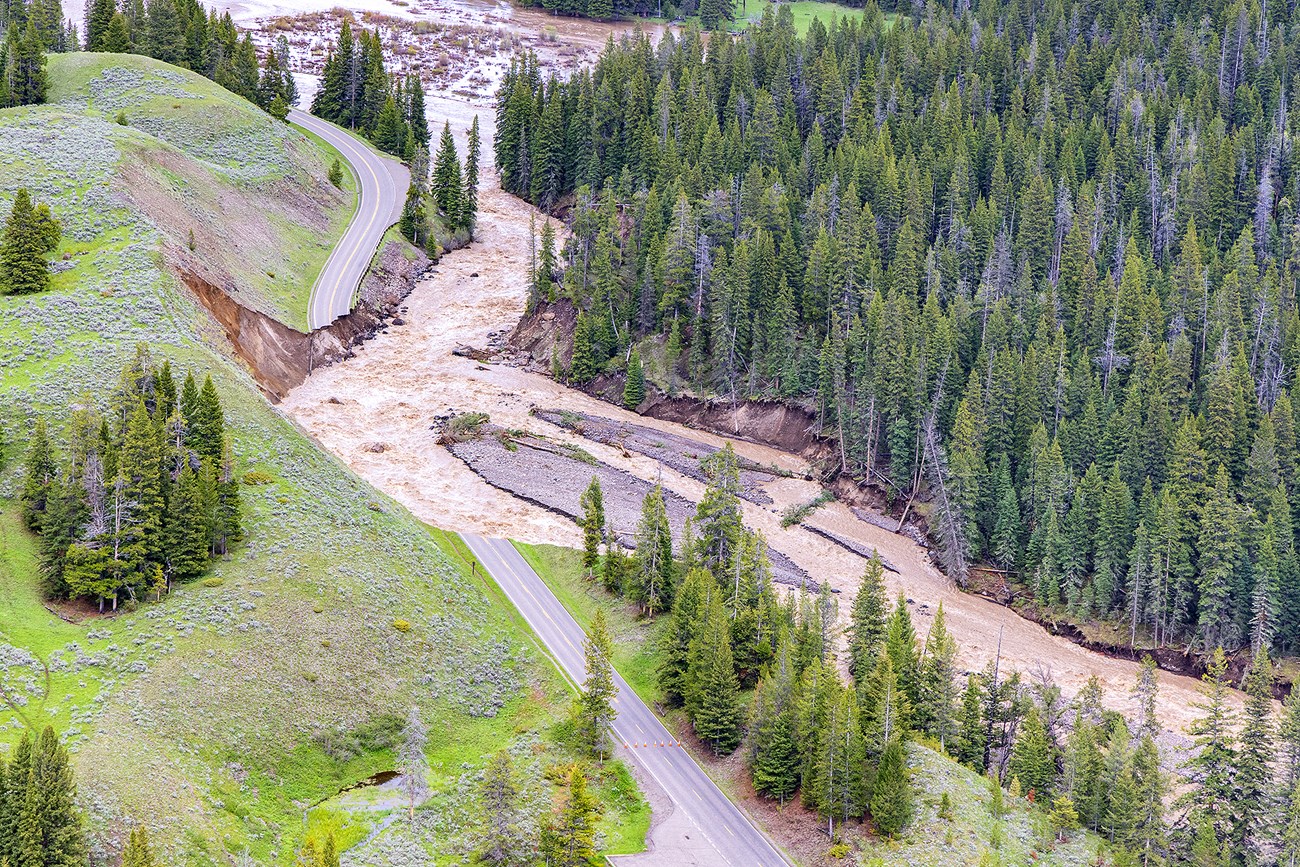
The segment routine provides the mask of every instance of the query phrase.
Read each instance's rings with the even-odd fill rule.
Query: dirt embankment
[[[405,298],[431,263],[422,252],[408,259],[399,245],[389,242],[362,283],[360,300],[351,313],[326,326],[304,334],[236,301],[229,276],[206,265],[182,247],[166,251],[169,264],[222,329],[236,356],[246,363],[261,388],[276,403],[317,368],[351,357],[362,342],[385,328],[396,317]]]
[[[797,455],[828,474],[838,465],[833,444],[820,435],[818,422],[813,412],[801,406],[780,401],[704,399],[689,395],[671,396],[655,392],[637,411],[644,416],[710,432],[727,438],[746,440]],[[521,319],[507,340],[503,353],[510,362],[531,371],[550,373],[553,353],[565,364],[571,361],[573,337],[577,314],[573,304],[565,298],[554,302],[543,302]],[[615,404],[622,404],[623,377],[603,374],[581,389],[589,394]]]

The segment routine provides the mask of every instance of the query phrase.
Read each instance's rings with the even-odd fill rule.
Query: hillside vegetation
[[[543,767],[568,755],[554,744],[569,694],[549,663],[542,663],[514,621],[447,543],[347,472],[268,406],[246,373],[215,348],[212,324],[172,276],[169,261],[227,275],[240,300],[303,310],[311,277],[346,218],[349,196],[332,193],[324,176],[331,158],[296,132],[196,75],[145,58],[67,54],[50,60],[53,105],[0,111],[0,202],[25,185],[63,224],[50,292],[0,299],[0,419],[7,448],[0,489],[0,756],[12,749],[24,729],[52,724],[69,743],[97,859],[115,859],[129,826],[146,823],[171,864],[225,864],[244,850],[259,864],[291,863],[304,834],[332,833],[347,847],[388,826],[348,856],[384,864],[457,862],[476,838],[478,767],[497,749],[513,747],[523,775],[541,780]],[[117,375],[144,342],[179,375],[211,376],[221,396],[243,492],[245,538],[198,583],[178,587],[160,603],[124,604],[116,617],[82,619],[94,608],[46,609],[39,600],[36,539],[23,530],[18,512],[21,455],[36,413],[50,418],[52,431],[78,401],[106,407]],[[341,789],[395,767],[394,733],[415,705],[427,726],[430,799],[412,823],[394,821],[403,806],[383,797],[330,799]],[[613,767],[598,783],[608,808],[604,828],[618,828],[622,809],[643,809]],[[533,783],[534,802],[549,805],[549,787]]]
[[[341,190],[328,182],[329,167],[337,153],[288,125],[267,123],[268,118],[250,110],[246,100],[194,74],[146,57],[71,52],[49,57],[49,105],[31,110],[43,126],[53,110],[77,115],[77,133],[87,138],[107,136],[124,156],[111,186],[155,226],[178,257],[192,250],[213,284],[235,283],[239,302],[304,332],[310,288],[355,210],[355,182],[345,171]]]

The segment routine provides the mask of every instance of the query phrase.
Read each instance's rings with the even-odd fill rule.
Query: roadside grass
[[[1053,841],[1044,809],[1006,798],[1005,814],[997,818],[990,812],[991,792],[986,779],[937,751],[937,745],[917,741],[908,747],[911,778],[916,796],[916,817],[896,841],[872,837],[862,823],[852,823],[846,836],[863,867],[905,864],[921,867],[946,867],[953,864],[1037,864],[1079,867],[1095,863],[1102,841],[1091,833],[1075,833],[1066,844]],[[647,624],[634,610],[582,576],[580,550],[550,546],[515,543],[516,547],[579,624],[586,626],[597,609],[604,609],[614,643],[614,665],[652,708],[659,695],[654,680],[657,641],[663,621]],[[665,724],[687,744],[695,758],[729,798],[744,805],[771,830],[782,811],[775,804],[755,797],[740,753],[720,759],[694,739],[684,712],[677,710],[664,715]],[[944,791],[953,805],[950,820],[937,816]],[[831,845],[827,840],[823,850],[803,853],[819,863]],[[786,807],[795,816],[801,807]]]
[[[582,551],[551,545],[531,545],[514,541],[516,548],[542,579],[579,624],[586,629],[598,609],[603,609],[614,645],[614,666],[643,701],[652,707],[661,700],[656,673],[657,659],[656,647],[667,624],[663,617],[652,620],[640,617],[635,607],[605,591],[597,582],[584,577],[581,563]]]
[[[289,865],[308,828],[332,823],[349,842],[378,827],[377,792],[337,792],[394,766],[391,746],[364,740],[354,752],[325,748],[418,706],[428,727],[432,800],[417,814],[411,845],[451,864],[445,840],[458,840],[465,852],[480,816],[472,782],[491,753],[507,747],[522,757],[566,755],[551,735],[568,713],[568,687],[536,648],[532,637],[448,543],[318,448],[263,398],[247,371],[209,341],[218,331],[166,268],[160,250],[182,228],[149,215],[120,185],[131,170],[180,199],[225,194],[259,208],[267,201],[248,191],[263,188],[297,196],[327,162],[307,140],[245,103],[233,104],[210,82],[140,57],[63,54],[49,60],[56,105],[0,110],[0,203],[24,185],[60,219],[64,232],[49,292],[0,300],[0,431],[11,446],[0,482],[0,754],[7,754],[25,729],[54,725],[72,752],[96,863],[112,863],[130,825],[147,823],[166,863],[224,865],[244,850],[260,865]],[[211,375],[222,397],[240,476],[255,470],[261,483],[242,486],[246,540],[212,567],[211,580],[179,586],[159,603],[123,604],[115,615],[66,624],[43,607],[37,584],[37,540],[22,527],[17,508],[22,453],[34,414],[48,415],[56,442],[70,403],[86,399],[104,409],[118,374],[144,341],[157,363],[169,358],[177,375]],[[609,805],[610,828],[638,828],[641,814],[615,781],[597,787]],[[348,854],[353,863],[394,864],[385,847],[411,823],[398,821]],[[211,212],[214,231],[239,233],[249,217]],[[221,164],[231,141],[252,143],[237,171]],[[139,101],[122,127],[107,112],[115,99]],[[271,233],[266,254],[286,262],[285,236]],[[92,99],[77,96],[107,72],[108,89]],[[212,139],[190,136],[213,114]],[[200,244],[193,254],[206,264],[220,253]],[[148,131],[153,108],[185,118],[166,118]],[[247,132],[222,144],[229,128]]]

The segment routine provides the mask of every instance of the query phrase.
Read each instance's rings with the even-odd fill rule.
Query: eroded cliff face
[[[838,468],[838,459],[833,442],[822,435],[815,413],[801,405],[780,401],[756,400],[733,401],[684,395],[671,396],[655,392],[638,410],[641,415],[678,423],[726,437],[744,439],[796,454],[818,467]],[[562,299],[552,303],[543,302],[521,319],[506,341],[502,356],[510,362],[536,372],[550,373],[553,354],[566,366],[570,363],[577,312],[570,301]],[[621,404],[624,385],[623,376],[602,374],[582,389],[588,393],[615,404]]]
[[[237,291],[229,275],[210,267],[183,247],[168,248],[165,255],[169,265],[221,328],[235,356],[246,364],[257,382],[271,400],[277,402],[318,368],[352,356],[357,345],[384,328],[397,314],[401,303],[430,265],[430,260],[421,251],[409,259],[399,244],[388,243],[363,282],[358,303],[350,314],[309,333],[302,333],[236,301]]]

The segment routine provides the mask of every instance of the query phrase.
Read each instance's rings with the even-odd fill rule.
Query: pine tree
[[[451,231],[460,228],[460,219],[463,214],[462,200],[464,189],[460,163],[449,125],[445,122],[441,137],[439,147],[434,160],[430,192],[439,216]]]
[[[1066,841],[1068,833],[1079,827],[1079,815],[1069,795],[1059,795],[1052,800],[1049,818],[1056,835],[1058,841]]]
[[[783,642],[777,653],[774,669],[759,681],[751,708],[750,729],[752,733],[750,767],[755,791],[784,803],[796,791],[799,781],[799,748],[795,738],[794,703],[794,671],[790,663],[788,645]]]
[[[885,747],[876,773],[871,800],[871,815],[879,832],[891,840],[908,825],[914,812],[914,797],[908,777],[905,748],[901,737],[894,736]]]
[[[105,51],[103,43],[116,9],[116,0],[92,0],[86,7],[85,38],[85,50],[92,52]]]
[[[639,350],[634,347],[631,352],[629,359],[623,396],[623,405],[630,410],[635,411],[646,399],[646,382]]]
[[[427,776],[428,765],[425,753],[428,731],[420,715],[419,708],[412,706],[403,729],[401,742],[398,747],[398,759],[402,773],[401,783],[402,791],[407,802],[409,820],[414,821],[415,808],[424,801],[428,794]]]
[[[612,645],[602,608],[598,608],[590,624],[584,648],[586,678],[581,692],[574,701],[574,713],[580,745],[584,751],[603,760],[609,746],[608,729],[618,714],[612,705],[616,692],[611,661]]]
[[[900,591],[886,625],[885,652],[890,657],[899,685],[913,708],[920,705],[920,691],[919,670],[917,662],[916,637],[904,594]]]
[[[629,598],[640,605],[650,616],[672,605],[675,591],[672,535],[662,488],[658,483],[643,498],[641,515],[636,532],[636,548],[629,580]]]
[[[919,727],[939,741],[941,748],[945,749],[956,740],[956,643],[946,628],[942,601],[936,611],[926,643],[919,676],[920,683],[917,713]]]
[[[1141,738],[1133,759],[1133,770],[1137,791],[1137,808],[1135,820],[1134,844],[1143,854],[1144,860],[1148,862],[1165,844],[1164,808],[1167,789],[1164,775],[1161,769],[1158,749],[1152,736],[1146,735]]]
[[[169,500],[165,529],[166,533],[165,552],[171,579],[183,582],[199,577],[207,569],[210,533],[207,511],[200,479],[186,455],[181,462],[180,469]]]
[[[883,578],[884,568],[878,552],[873,552],[873,557],[869,560],[853,604],[849,632],[849,669],[856,682],[861,683],[875,667],[878,656],[884,649],[886,632],[885,621],[888,610],[888,605]]]
[[[742,733],[743,712],[733,660],[730,626],[718,594],[713,593],[706,606],[699,636],[691,643],[686,679],[687,684],[686,707],[698,737],[712,746],[715,754],[729,754],[739,745]]]
[[[149,844],[146,829],[141,826],[132,830],[129,836],[127,845],[123,852],[122,859],[122,867],[153,867],[156,863],[154,856]]]
[[[685,703],[688,690],[688,670],[692,643],[702,625],[710,595],[716,591],[716,581],[702,569],[693,569],[687,573],[674,599],[668,624],[661,636],[660,660],[657,670],[658,683],[667,703],[672,706],[680,706]]]
[[[0,243],[0,294],[27,294],[45,290],[49,284],[49,269],[45,257],[57,247],[61,233],[58,222],[51,217],[47,205],[34,206],[26,187],[18,189]]]
[[[38,417],[35,421],[25,457],[23,486],[21,496],[23,519],[29,529],[38,533],[42,532],[42,517],[46,509],[49,487],[55,481],[56,461],[52,451],[44,418]]]
[[[582,564],[590,575],[600,561],[600,546],[604,540],[606,530],[603,497],[599,478],[594,476],[580,499],[581,516],[578,522],[583,531],[584,545]]]
[[[596,824],[600,813],[599,802],[588,792],[586,775],[580,766],[575,766],[568,776],[567,787],[568,791],[558,813],[550,819],[542,831],[539,849],[546,862],[554,867],[590,867],[596,856]]]
[[[524,831],[520,824],[525,817],[521,807],[521,795],[510,753],[500,749],[489,761],[484,771],[480,792],[480,799],[486,820],[480,859],[496,867],[518,863],[524,855],[525,847]]]
[[[1026,791],[1035,793],[1036,799],[1045,801],[1053,792],[1056,773],[1054,750],[1037,706],[1032,704],[1021,721],[1008,766],[1008,772],[1018,779]]]
[[[182,412],[186,425],[185,445],[197,453],[200,459],[214,465],[221,461],[224,441],[224,416],[219,397],[211,378],[207,375],[201,388],[196,392],[190,390],[187,398],[183,393]]]
[[[81,815],[76,803],[76,786],[67,750],[59,741],[52,728],[47,726],[35,741],[25,732],[11,761],[0,776],[0,859],[18,865],[49,865],[53,867],[76,867],[87,863],[88,849]]]
[[[0,88],[0,107],[40,104],[45,101],[48,84],[45,68],[46,61],[43,40],[37,29],[37,23],[34,17],[29,17],[24,28],[11,22],[7,42],[0,54],[0,70],[4,73],[5,85]]]
[[[742,515],[739,496],[740,489],[738,460],[732,446],[729,442],[702,462],[707,479],[705,492],[697,507],[693,526],[696,534],[695,555],[699,563],[721,581],[731,575],[733,559],[743,531]]]
[[[403,119],[411,132],[411,137],[416,147],[421,147],[428,151],[429,147],[429,118],[425,116],[424,82],[420,81],[419,75],[407,75],[406,84],[406,94],[403,98],[404,104]],[[477,123],[471,129],[471,139],[477,132]]]
[[[384,101],[376,119],[371,138],[380,149],[391,154],[403,156],[408,130],[393,96],[389,94]],[[455,226],[455,219],[451,224]]]
[[[114,14],[104,35],[100,50],[110,53],[126,53],[131,51],[132,47],[129,24],[125,15],[119,11]]]
[[[984,758],[986,750],[986,727],[982,715],[982,693],[976,675],[970,674],[961,700],[955,756],[964,764],[979,772],[984,771]]]
[[[1238,756],[1233,732],[1235,717],[1229,703],[1230,688],[1227,677],[1227,657],[1221,648],[1215,648],[1206,672],[1202,677],[1204,700],[1194,706],[1202,713],[1187,729],[1194,742],[1194,752],[1185,765],[1197,785],[1180,800],[1191,807],[1190,814],[1198,828],[1207,827],[1216,840],[1227,840],[1232,831],[1234,794]]]
[[[553,224],[548,220],[543,223],[540,238],[540,248],[533,274],[533,293],[535,297],[548,301],[554,301],[555,284],[554,279],[558,269],[555,250],[556,238]],[[578,384],[585,384],[585,380],[578,380]]]
[[[464,174],[463,214],[460,221],[462,225],[473,229],[477,223],[478,206],[479,166],[481,158],[481,141],[478,117],[476,114],[471,122],[467,139],[467,151]]]
[[[1268,821],[1271,815],[1274,792],[1272,763],[1275,753],[1272,707],[1273,670],[1266,650],[1261,647],[1255,654],[1243,685],[1247,697],[1240,737],[1240,748],[1235,766],[1236,776],[1233,803],[1235,807],[1233,845],[1235,850],[1245,853],[1258,851],[1269,835]]]

